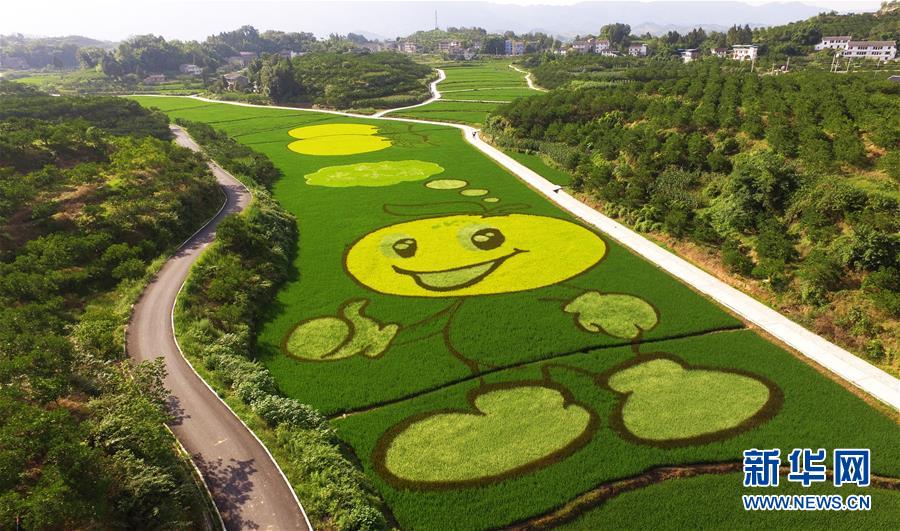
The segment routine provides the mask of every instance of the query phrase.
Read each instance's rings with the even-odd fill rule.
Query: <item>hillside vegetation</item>
[[[389,52],[374,53],[336,52],[315,52],[289,60],[276,55],[255,60],[248,68],[248,75],[252,85],[256,85],[260,94],[276,103],[294,103],[313,104],[337,108],[388,107],[412,104],[428,98],[427,80],[433,74],[430,67],[414,62],[407,56]]]
[[[164,368],[156,363],[131,366],[123,356],[123,327],[134,301],[158,257],[171,249],[217,209],[222,197],[205,165],[188,151],[170,144],[166,118],[125,100],[108,98],[54,98],[7,83],[0,85],[0,352],[0,525],[37,529],[64,529],[155,526],[177,528],[202,527],[205,519],[202,494],[166,425]]]
[[[558,89],[544,95],[521,99],[498,109],[486,128],[499,144],[539,152],[574,174],[573,188],[603,203],[608,211],[644,231],[664,232],[719,254],[727,268],[737,275],[758,281],[759,294],[808,326],[895,372],[898,364],[898,317],[900,313],[900,206],[900,110],[899,87],[878,75],[835,75],[813,70],[779,76],[761,76],[729,68],[725,62],[707,61],[700,64],[630,70],[626,80],[583,89]]]

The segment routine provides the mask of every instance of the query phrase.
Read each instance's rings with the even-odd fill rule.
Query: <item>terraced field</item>
[[[510,68],[508,60],[487,59],[487,60],[441,65],[436,65],[445,71],[447,78],[438,85],[442,99],[426,105],[389,114],[391,116],[398,116],[440,121],[473,124],[481,124],[487,114],[499,105],[519,97],[534,95],[535,91],[528,88],[523,74]]]
[[[708,475],[658,484],[561,510],[609,485],[662,466],[739,462],[745,448],[780,448],[784,456],[794,448],[872,448],[872,473],[900,478],[900,426],[891,418],[761,336],[678,281],[575,220],[468,145],[455,128],[285,110],[244,107],[177,98],[135,98],[174,116],[208,123],[271,158],[285,175],[274,187],[274,197],[297,217],[300,237],[295,279],[283,287],[259,338],[259,354],[283,392],[327,413],[340,437],[349,445],[403,529],[492,528],[544,518],[544,523],[593,527],[650,527],[659,513],[698,527],[745,528],[739,474]],[[876,508],[864,520],[833,512],[815,514],[815,524],[890,527],[900,510],[898,493],[873,487]],[[754,520],[761,528],[805,523],[775,513],[759,513]],[[695,520],[683,520],[700,503]],[[816,492],[836,493],[829,483]]]

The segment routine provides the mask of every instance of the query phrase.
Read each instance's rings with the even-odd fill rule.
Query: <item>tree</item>
[[[483,53],[491,55],[503,55],[505,52],[505,39],[501,37],[487,37],[482,44],[482,49]]]
[[[95,47],[83,47],[85,48],[80,48],[77,55],[80,66],[85,69],[93,69],[99,66],[106,55],[107,55],[105,50]]]
[[[292,63],[287,59],[282,58],[279,56],[275,56],[264,64],[259,73],[259,85],[263,94],[271,98],[276,102],[280,102],[291,101],[297,98],[301,93],[301,88],[296,78]]]
[[[625,44],[626,39],[631,35],[631,28],[629,24],[614,23],[613,24],[605,25],[600,29],[600,35],[606,37],[610,42],[611,46],[617,46],[621,44]]]

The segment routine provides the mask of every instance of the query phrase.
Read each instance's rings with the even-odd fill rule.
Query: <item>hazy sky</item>
[[[211,33],[233,29],[244,24],[252,24],[261,29],[277,29],[297,31],[311,31],[321,36],[333,31],[342,33],[370,29],[365,27],[341,27],[342,11],[328,8],[322,1],[312,5],[300,0],[111,0],[4,0],[0,18],[0,34],[18,33],[55,36],[76,34],[108,40],[119,40],[134,34],[149,33],[160,34],[168,38],[201,39]],[[841,11],[875,11],[880,4],[880,0],[798,0],[802,4]],[[496,4],[539,5],[566,5],[580,2],[572,0],[489,0]],[[747,4],[756,5],[776,3],[769,0],[740,0]],[[653,0],[657,2],[670,2],[679,0]],[[355,0],[363,2],[384,1],[380,0]],[[715,4],[717,0],[699,0]],[[662,19],[648,22],[665,23]]]

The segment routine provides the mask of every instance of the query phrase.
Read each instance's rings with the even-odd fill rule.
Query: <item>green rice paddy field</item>
[[[300,237],[295,279],[285,285],[259,338],[259,353],[283,392],[323,411],[356,456],[403,529],[494,528],[538,518],[603,485],[662,466],[740,462],[744,448],[780,448],[784,456],[794,448],[871,448],[873,474],[900,478],[900,426],[893,419],[746,327],[732,316],[603,235],[587,229],[467,144],[458,130],[448,127],[201,102],[192,99],[137,97],[142,104],[161,108],[173,117],[206,122],[271,158],[284,173],[272,193],[297,218]],[[685,522],[698,527],[735,528],[752,522],[764,527],[839,525],[894,529],[900,504],[896,491],[872,490],[875,505],[870,514],[819,513],[804,521],[803,515],[755,514],[750,521],[740,506],[740,473],[667,481],[620,495],[567,522],[577,528],[673,526]],[[815,492],[849,494],[828,484]],[[543,173],[537,157],[526,164]]]
[[[389,114],[396,116],[471,124],[481,124],[488,113],[498,106],[517,98],[537,94],[534,90],[528,88],[523,74],[510,68],[508,60],[487,60],[437,65],[445,71],[446,79],[438,85],[443,99],[448,101],[436,101],[427,105]]]

